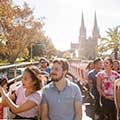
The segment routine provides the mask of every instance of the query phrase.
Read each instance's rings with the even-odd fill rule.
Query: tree
[[[51,56],[56,56],[57,52],[57,51],[53,44],[51,39],[47,37],[46,36],[46,40],[45,38],[44,41],[46,52],[46,56],[49,58],[53,57]]]
[[[71,52],[69,51],[64,51],[63,53],[63,57],[69,59],[71,58]]]
[[[42,25],[39,21],[35,21],[35,20],[32,14],[32,10],[30,9],[26,3],[24,4],[23,9],[18,6],[12,6],[9,0],[1,0],[0,3],[0,31],[1,29],[0,37],[0,41],[2,44],[2,46],[0,46],[0,50],[1,49],[3,50],[1,52],[5,55],[10,63],[14,63],[17,57],[19,57],[25,54],[26,52],[26,48],[32,44],[30,43],[35,43],[43,37],[44,35],[42,31],[43,23]]]
[[[45,45],[39,42],[40,43],[36,43],[36,44],[32,46],[32,52],[33,57],[41,57],[45,55],[46,55]],[[29,48],[29,52],[30,50],[31,48]]]
[[[120,28],[119,30],[120,26],[118,26],[112,29],[110,27],[107,32],[108,37],[104,38],[101,38],[100,41],[99,45],[97,47],[98,54],[101,55],[110,54],[108,55],[113,54],[114,54],[114,59],[118,59],[118,54],[120,42]]]
[[[40,57],[45,56],[43,57],[51,58],[52,56],[56,56],[57,52],[57,51],[54,46],[50,38],[44,36],[42,40],[38,41],[39,42],[33,45],[32,46],[32,53],[33,57]],[[31,48],[29,46],[29,52]]]

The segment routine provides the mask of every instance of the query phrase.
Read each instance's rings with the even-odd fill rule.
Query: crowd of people
[[[11,93],[7,92],[7,78],[0,79],[0,92],[1,96],[0,105],[0,110],[7,106],[12,113],[14,113],[14,119],[19,119],[38,120],[36,119],[43,120],[82,120],[82,92],[76,83],[72,82],[79,78],[77,78],[69,72],[69,63],[66,59],[60,58],[55,58],[51,63],[45,58],[41,58],[39,62],[39,66],[30,66],[26,67],[23,74],[21,86],[20,84],[15,91]],[[119,120],[120,97],[120,82],[119,78],[120,76],[119,61],[115,60],[114,62],[110,57],[107,57],[103,60],[98,58],[88,64],[86,68],[85,78],[88,84],[88,93],[93,96],[90,98],[95,100],[94,106],[94,115],[93,120]],[[0,112],[0,119],[3,119],[1,114],[4,114]]]
[[[10,94],[6,91],[6,87],[3,87],[1,83],[0,87],[0,91],[1,97],[2,98],[1,103],[3,107],[9,107],[10,111],[14,114],[14,118],[5,118],[8,119],[17,119],[38,120],[36,119],[45,120],[82,120],[82,95],[80,90],[78,86],[74,83],[67,77],[66,76],[69,70],[69,64],[67,60],[62,58],[57,58],[52,62],[52,66],[49,66],[49,61],[45,58],[41,58],[40,61],[40,66],[30,66],[26,67],[23,74],[22,81],[21,85],[17,87],[15,92],[11,92]],[[3,80],[2,78],[1,81]]]
[[[118,96],[118,92],[119,94],[120,92],[118,88],[116,93],[115,90],[118,85],[119,86],[119,81],[120,74],[119,69],[120,71],[119,61],[115,60],[114,61],[109,57],[107,57],[103,60],[99,58],[98,58],[93,61],[94,67],[93,69],[88,72],[87,70],[87,77],[89,88],[89,93],[93,96],[95,101],[94,108],[94,113],[93,120],[119,120],[119,118],[117,117],[119,113],[116,111],[119,111],[119,107],[116,103],[120,104],[120,101],[118,97],[120,94]],[[117,97],[116,95],[117,92]],[[116,82],[117,80],[118,82]]]

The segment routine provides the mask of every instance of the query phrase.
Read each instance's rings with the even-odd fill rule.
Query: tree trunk
[[[114,49],[114,59],[117,60],[118,60],[118,47]]]
[[[11,56],[11,58],[9,55],[8,61],[10,64],[14,64],[16,60],[16,57]]]

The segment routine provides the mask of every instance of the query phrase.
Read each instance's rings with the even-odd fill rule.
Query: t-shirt
[[[42,75],[45,75],[45,72],[47,72],[49,76],[51,72],[51,68],[49,67],[48,67],[44,70],[43,70],[40,68]]]
[[[119,77],[118,73],[116,71],[112,71],[111,69],[111,73],[109,75],[104,71],[98,73],[97,76],[98,78],[99,76],[102,80],[102,89],[104,93],[106,96],[110,96],[114,97],[114,84],[115,80]]]
[[[37,106],[27,111],[16,114],[22,117],[29,117],[27,118],[38,116],[39,114],[39,106],[41,102],[41,97],[42,99],[40,91],[37,91],[29,96],[25,96],[25,91],[23,87],[24,86],[19,86],[21,87],[17,88],[16,93],[17,99],[16,100],[16,104],[19,105],[23,104],[24,103],[28,100],[32,101],[37,104]]]
[[[97,98],[98,98],[99,94],[97,90],[97,76],[96,78],[97,71],[94,69],[88,72],[88,80],[92,80],[92,83],[93,85],[91,89],[91,93]]]
[[[79,101],[82,105],[82,97],[81,92],[79,88],[75,83],[71,82],[68,80],[67,79],[67,84],[63,91],[59,92],[58,91],[55,85],[54,86],[54,82],[52,82],[45,86],[42,91],[43,96],[42,103],[43,104],[48,104],[49,114],[48,112],[49,120],[72,120],[76,119],[73,117],[75,116],[74,105],[75,101]]]

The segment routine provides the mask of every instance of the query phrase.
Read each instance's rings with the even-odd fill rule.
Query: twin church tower
[[[77,49],[78,53],[77,51],[78,55],[78,57],[82,59],[93,59],[97,56],[96,47],[98,43],[98,39],[100,38],[99,29],[97,23],[96,13],[95,12],[94,19],[94,24],[92,32],[92,36],[87,38],[86,37],[86,28],[84,22],[84,17],[82,12],[81,23],[79,37],[79,43],[71,43],[71,51],[73,52],[73,56],[74,56]]]

